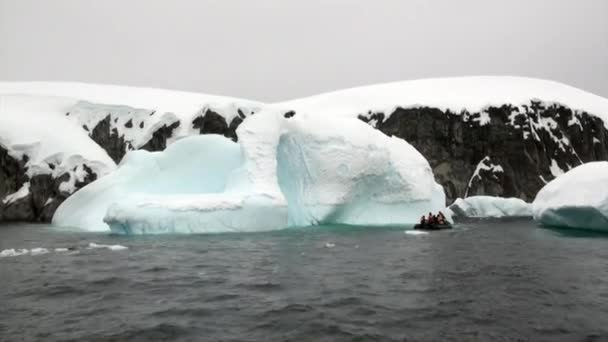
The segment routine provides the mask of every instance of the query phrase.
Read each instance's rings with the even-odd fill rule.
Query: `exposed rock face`
[[[198,129],[200,134],[219,134],[231,139],[236,142],[238,138],[235,131],[245,118],[245,116],[242,111],[238,111],[239,116],[235,117],[228,125],[225,118],[214,111],[207,108],[202,115],[198,116],[193,120],[192,125],[194,129]]]
[[[152,152],[157,151],[161,151],[165,149],[167,145],[167,139],[171,137],[175,129],[180,126],[180,122],[178,121],[170,125],[163,125],[153,133],[152,138],[145,144],[140,148]]]
[[[387,117],[382,113],[369,113],[359,117],[388,135],[404,138],[415,147],[429,160],[438,182],[444,186],[448,203],[459,197],[482,195],[506,197],[517,197],[530,202],[544,184],[563,172],[584,162],[599,160],[608,160],[608,133],[601,119],[584,112],[575,112],[564,106],[531,101],[530,105],[518,107],[507,105],[491,107],[480,113],[456,113],[427,107],[409,108],[398,108]]]
[[[101,120],[90,132],[90,137],[99,145],[103,147],[111,158],[118,164],[127,152],[128,145],[123,136],[119,134],[118,130],[114,127],[113,129],[110,123],[111,117],[109,114],[105,119]],[[129,122],[133,122],[130,119]]]
[[[53,214],[61,202],[71,194],[60,190],[60,185],[64,182],[70,180],[70,175],[65,173],[55,178],[50,174],[39,174],[31,177],[27,176],[27,158],[17,160],[8,154],[7,150],[0,146],[0,222],[7,221],[50,222]],[[75,187],[79,188],[96,179],[96,176],[91,169],[83,165],[86,175],[82,181],[75,181]],[[18,195],[21,190],[23,195]]]
[[[29,178],[25,175],[25,165],[27,162],[27,157],[22,160],[18,160],[8,154],[8,150],[4,148],[0,144],[0,196],[3,194],[8,194],[16,192]]]

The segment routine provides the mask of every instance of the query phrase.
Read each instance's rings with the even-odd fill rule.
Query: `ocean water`
[[[485,221],[461,224],[452,230],[417,235],[407,234],[402,229],[364,229],[348,227],[325,227],[269,233],[186,236],[125,237],[102,234],[59,232],[46,225],[0,225],[0,251],[25,248],[28,254],[0,257],[0,341],[608,341],[608,235],[538,228],[530,221],[516,220],[508,222]]]

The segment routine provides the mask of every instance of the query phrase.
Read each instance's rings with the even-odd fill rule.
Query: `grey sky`
[[[159,87],[242,97],[266,101],[278,101],[336,89],[381,82],[428,77],[491,74],[509,74],[553,79],[608,97],[608,0],[268,0],[174,0],[170,1],[134,0],[81,1],[77,0],[0,0],[0,80],[63,80]]]

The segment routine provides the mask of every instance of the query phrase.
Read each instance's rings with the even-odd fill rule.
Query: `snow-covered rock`
[[[463,199],[459,198],[449,206],[449,209],[455,217],[468,218],[491,218],[514,217],[521,217],[532,216],[531,204],[517,198],[505,198],[486,196],[471,196]]]
[[[260,106],[257,102],[223,97],[157,89],[74,83],[50,82],[0,82],[0,180],[0,220],[48,221],[59,204],[82,186],[113,171],[126,152],[134,149],[163,150],[169,144],[182,137],[204,133],[228,134],[229,123],[235,126]]]
[[[409,108],[432,107],[443,111],[476,113],[482,113],[478,117],[470,119],[483,125],[488,123],[491,119],[485,111],[488,107],[509,104],[516,107],[529,104],[531,100],[555,104],[562,104],[576,110],[593,113],[600,117],[608,129],[608,99],[584,91],[558,82],[532,78],[507,76],[475,76],[469,77],[435,78],[387,83],[346,89],[280,103],[276,105],[293,110],[308,112],[322,112],[328,115],[353,117],[380,112],[391,113],[397,108]]]
[[[561,175],[542,188],[533,203],[533,209],[534,219],[544,225],[560,227],[577,228],[608,231],[608,161],[594,162],[581,165]]]
[[[256,113],[268,110],[343,119],[359,119],[389,136],[405,139],[429,161],[436,179],[443,186],[449,202],[457,198],[481,195],[520,198],[530,202],[543,186],[555,177],[584,162],[608,159],[608,100],[573,87],[550,81],[517,77],[462,77],[408,81],[354,88],[273,104],[216,96],[158,89],[57,82],[0,82],[0,101],[9,104],[10,111],[0,109],[0,177],[8,181],[0,182],[0,220],[48,220],[58,205],[74,191],[112,171],[129,150],[161,151],[183,137],[201,134],[219,134],[236,141],[238,126]],[[16,127],[28,128],[21,138]]]
[[[388,135],[405,139],[427,158],[439,183],[443,185],[449,202],[459,197],[482,195],[520,198],[531,202],[544,184],[560,174],[584,162],[608,159],[608,99],[556,82],[531,78],[479,76],[405,81],[347,89],[281,103],[284,107],[297,111],[313,111],[335,116],[358,117]]]
[[[219,136],[190,137],[180,140],[161,153],[129,152],[116,172],[87,186],[71,197],[59,208],[53,220],[55,224],[82,227],[86,229],[107,229],[101,218],[117,233],[136,234],[177,233],[275,230],[291,226],[302,226],[330,223],[362,225],[411,224],[416,223],[421,212],[439,211],[445,204],[443,189],[434,180],[430,167],[422,155],[403,140],[385,136],[357,119],[345,118],[329,118],[303,113],[292,117],[280,111],[262,111],[246,121],[238,129],[239,145]]]

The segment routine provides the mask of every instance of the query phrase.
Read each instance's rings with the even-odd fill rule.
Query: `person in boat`
[[[426,220],[424,215],[423,215],[420,220],[420,226],[422,226],[422,227],[426,225]]]
[[[435,220],[435,218],[431,212],[429,212],[427,220],[427,224],[430,225],[432,225],[436,223]]]
[[[446,224],[446,220],[445,217],[441,211],[439,211],[438,214],[437,219],[437,223],[441,225],[442,225]]]

